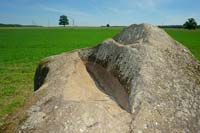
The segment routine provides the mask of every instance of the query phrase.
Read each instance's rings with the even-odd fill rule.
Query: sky
[[[73,25],[73,21],[75,26],[100,26],[108,24],[113,25],[124,25],[126,26],[135,23],[148,23],[156,25],[175,25],[182,24],[189,18],[195,18],[198,24],[200,24],[200,0],[0,0],[0,23],[23,24],[33,24],[45,26],[58,26],[58,20],[60,15],[67,15],[70,21],[70,25]]]

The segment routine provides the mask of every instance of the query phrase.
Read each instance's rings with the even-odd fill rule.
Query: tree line
[[[182,29],[180,28],[191,29],[195,29],[199,28],[200,30],[200,24],[199,26],[194,18],[190,18],[182,25],[161,25],[157,27],[164,28],[178,28]],[[4,24],[0,23],[0,27],[41,27],[43,26],[32,25],[28,25],[12,24]],[[59,25],[63,25],[65,27],[67,25],[69,25],[69,20],[67,16],[65,15],[61,15],[59,19]],[[105,27],[110,27],[110,24],[106,24]]]
[[[199,26],[194,18],[190,18],[182,25],[162,25],[158,27],[163,28],[177,28],[184,29],[182,28],[193,30],[191,29],[195,29],[199,28],[200,30],[200,24]]]
[[[194,18],[190,18],[182,25],[163,25],[158,27],[163,28],[178,28],[193,29],[200,28],[200,25],[197,25],[197,23],[195,19]],[[66,15],[62,15],[61,17],[60,15],[59,24],[59,25],[63,25],[65,27],[67,25],[69,25],[69,21],[67,16]],[[110,27],[110,24],[106,24],[106,27]]]
[[[27,25],[13,24],[6,24],[0,23],[0,27],[41,27],[43,26],[33,25]]]

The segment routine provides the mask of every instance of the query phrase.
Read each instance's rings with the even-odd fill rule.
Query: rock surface
[[[120,33],[111,39],[106,40],[94,48],[83,49],[54,56],[48,57],[41,62],[36,72],[35,81],[35,87],[37,99],[26,111],[26,119],[14,128],[15,131],[40,133],[49,132],[60,132],[79,133],[86,132],[95,133],[124,133],[128,132],[141,133],[161,132],[166,133],[170,132],[177,133],[200,132],[200,64],[194,57],[187,48],[174,40],[161,29],[151,25],[145,24],[133,25],[126,28]]]

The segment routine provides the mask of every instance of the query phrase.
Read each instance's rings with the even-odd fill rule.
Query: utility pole
[[[73,27],[75,24],[75,23],[74,19],[72,19]]]
[[[68,16],[69,20],[70,18],[72,22],[72,26],[75,26],[75,20],[71,17]]]
[[[48,18],[48,27],[50,27],[50,20]]]
[[[37,25],[35,21],[33,19],[32,21],[32,25]]]

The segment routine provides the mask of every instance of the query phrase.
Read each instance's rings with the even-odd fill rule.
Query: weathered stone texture
[[[118,133],[129,132],[140,133],[161,132],[166,133],[171,132],[175,133],[186,132],[200,132],[200,64],[190,52],[189,50],[169,36],[163,30],[151,25],[144,24],[132,25],[126,28],[120,33],[114,37],[106,40],[97,46],[92,48],[83,49],[50,57],[43,60],[36,73],[35,81],[36,87],[36,94],[43,90],[44,95],[26,111],[28,116],[26,120],[18,126],[17,131],[34,132],[67,132],[71,133],[75,132],[108,133]]]

